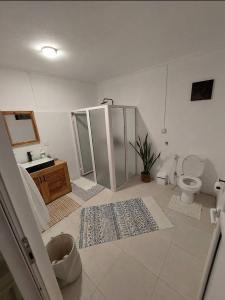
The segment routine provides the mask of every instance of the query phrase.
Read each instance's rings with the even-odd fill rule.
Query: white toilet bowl
[[[178,184],[182,191],[181,197],[181,201],[185,203],[192,203],[194,200],[194,194],[198,193],[200,191],[202,184],[201,180],[199,178],[187,176],[180,176],[178,183]]]
[[[179,177],[178,181],[178,185],[180,188],[182,192],[181,197],[181,201],[188,204],[192,203],[194,200],[194,194],[198,193],[201,189],[202,183],[199,177],[202,175],[204,168],[204,161],[197,156],[195,155],[190,155],[186,157],[185,157],[182,163],[182,167],[183,175]]]

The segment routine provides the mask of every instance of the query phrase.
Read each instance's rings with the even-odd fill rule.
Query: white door
[[[222,214],[225,210],[225,185],[221,185],[221,189],[218,191],[217,198],[217,202],[216,209],[214,208],[210,210],[211,218],[212,223],[216,222],[216,227],[213,233],[212,239],[210,245],[208,253],[203,272],[201,282],[197,299],[201,300],[205,299],[206,295],[206,290],[208,289],[209,279],[211,275],[212,268],[214,265],[216,255],[217,257],[218,246],[223,244],[220,244],[221,236],[221,230],[222,232],[221,226],[221,222]],[[207,300],[211,299],[207,298]]]
[[[63,299],[44,245],[31,208],[27,196],[8,137],[1,114],[0,115],[0,192],[1,206],[7,218],[7,221],[17,242],[18,247],[23,250],[22,254],[27,265],[29,273],[25,273],[30,279],[34,280],[36,286],[38,287],[43,299],[58,300],[62,300]],[[23,286],[22,283],[29,288],[29,279],[25,280],[23,276],[20,277],[19,272],[24,270],[17,267],[21,264],[18,264],[14,260],[19,254],[15,247],[14,252],[7,239],[6,237],[11,238],[6,229],[0,229],[1,237],[0,248],[12,274],[15,279],[16,283],[23,281],[20,285],[20,289]],[[38,299],[37,296],[25,296],[25,300]],[[20,246],[24,244],[24,248]],[[1,217],[0,215],[1,222],[3,222]]]
[[[4,300],[16,300],[29,299],[38,300],[43,299],[38,286],[34,280],[22,252],[22,250],[19,246],[8,221],[5,213],[2,206],[2,202],[0,198],[0,271],[0,299]]]
[[[214,260],[210,274],[207,285],[205,293],[204,300],[224,300],[225,298],[225,213],[221,212],[220,216],[220,220],[221,234],[218,246]]]

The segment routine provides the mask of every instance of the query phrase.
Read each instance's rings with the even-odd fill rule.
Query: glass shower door
[[[127,175],[128,179],[135,175],[136,173],[136,154],[133,148],[130,143],[135,144],[136,134],[136,117],[135,108],[125,108],[126,116],[126,147],[127,151],[126,160]]]
[[[124,113],[124,109],[120,107],[112,107],[110,110],[111,118],[112,132],[113,140],[114,152],[115,166],[116,186],[117,188],[124,184],[126,181],[126,161],[125,140],[125,132]]]
[[[80,156],[81,171],[82,175],[88,174],[89,173],[93,171],[92,159],[91,152],[89,134],[87,116],[86,112],[80,112],[75,114],[76,121],[77,131],[79,142],[78,148]]]
[[[103,108],[97,108],[99,109],[95,109],[89,110],[90,122],[91,127],[92,139],[93,148],[95,164],[95,168],[97,183],[104,186],[108,188],[110,188],[110,180],[109,163],[108,154],[107,139],[106,130],[105,109]]]

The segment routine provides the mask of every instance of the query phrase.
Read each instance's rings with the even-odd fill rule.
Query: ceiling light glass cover
[[[41,53],[48,58],[55,58],[57,55],[57,49],[54,48],[49,46],[46,46],[41,48]]]

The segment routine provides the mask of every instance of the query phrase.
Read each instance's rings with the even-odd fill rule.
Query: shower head
[[[114,100],[110,98],[104,98],[100,104],[102,105],[105,104],[109,104],[109,101],[111,101],[111,105],[115,104],[114,103]]]

